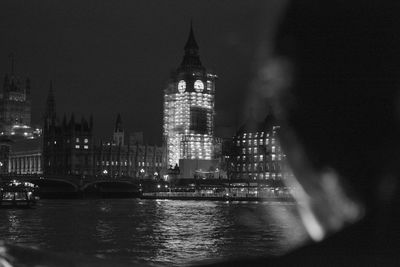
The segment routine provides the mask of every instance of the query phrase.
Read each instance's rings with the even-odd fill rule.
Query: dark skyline
[[[262,1],[122,1],[117,2],[95,1],[45,1],[36,2],[24,1],[0,1],[0,34],[3,40],[0,44],[0,74],[3,80],[5,74],[11,71],[9,53],[15,53],[15,71],[22,80],[27,76],[32,80],[32,111],[33,123],[40,124],[50,83],[53,80],[58,116],[74,112],[76,117],[94,115],[95,134],[101,137],[111,137],[117,114],[121,113],[124,126],[127,132],[143,131],[147,140],[151,143],[161,143],[162,123],[162,105],[163,91],[171,71],[176,69],[181,62],[192,18],[196,39],[200,48],[200,57],[204,66],[217,74],[216,97],[217,126],[235,126],[242,121],[235,116],[241,117],[245,93],[253,77],[254,63],[262,25],[274,11],[270,8],[275,1],[266,2]]]

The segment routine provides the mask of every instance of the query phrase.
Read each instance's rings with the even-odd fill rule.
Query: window
[[[88,143],[88,139],[86,137],[84,140],[84,143],[88,144],[86,143]],[[78,140],[79,140],[79,139],[78,138]]]
[[[84,145],[84,149],[88,149],[89,148],[88,145]]]
[[[75,145],[75,149],[80,149],[80,146],[79,145]]]
[[[79,143],[80,142],[79,138],[76,138],[76,143]]]

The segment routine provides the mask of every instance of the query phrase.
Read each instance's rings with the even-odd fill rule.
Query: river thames
[[[182,266],[194,262],[242,257],[278,255],[294,247],[307,238],[296,211],[296,206],[292,203],[277,203],[205,201],[150,200],[130,199],[91,199],[89,200],[41,200],[35,209],[27,210],[0,210],[0,229],[1,239],[12,244],[34,247],[75,257],[93,257],[123,262]]]

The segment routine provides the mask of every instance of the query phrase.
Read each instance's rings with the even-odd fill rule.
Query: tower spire
[[[186,50],[198,50],[199,48],[194,36],[193,26],[193,22],[191,18],[190,25],[190,30],[188,39],[184,48],[186,52],[189,52],[189,51]],[[191,51],[191,52],[195,52],[196,51]]]
[[[193,23],[191,19],[190,26],[190,30],[188,38],[186,43],[184,47],[185,53],[183,60],[181,64],[181,68],[193,67],[202,68],[203,68],[198,53],[199,47],[194,36]]]
[[[53,88],[53,83],[54,82],[50,81],[50,85],[48,94],[46,104],[45,117],[47,118],[51,118],[55,117],[55,102]]]

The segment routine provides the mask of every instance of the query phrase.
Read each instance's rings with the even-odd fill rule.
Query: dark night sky
[[[233,126],[237,123],[236,114],[242,117],[243,97],[251,82],[255,56],[260,37],[260,25],[265,27],[265,21],[274,11],[268,1],[200,1],[196,0],[160,1],[74,1],[44,0],[40,1],[4,0],[0,2],[0,74],[3,78],[10,69],[9,53],[13,52],[16,56],[16,71],[21,78],[30,77],[32,81],[32,111],[34,123],[39,123],[43,113],[50,80],[54,80],[57,114],[74,112],[76,116],[94,114],[95,134],[102,137],[111,135],[117,112],[121,113],[124,125],[127,131],[144,131],[146,139],[151,143],[161,141],[162,123],[162,102],[163,90],[171,70],[177,68],[182,59],[184,45],[188,36],[190,19],[193,19],[195,35],[200,48],[200,54],[203,65],[212,70],[219,76],[216,89],[217,126]]]

